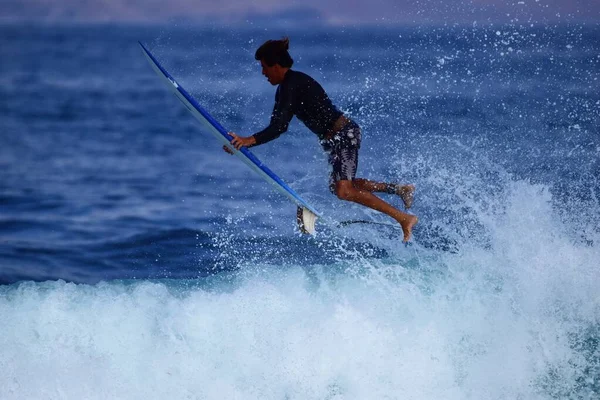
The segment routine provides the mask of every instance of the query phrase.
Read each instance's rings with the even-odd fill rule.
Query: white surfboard
[[[148,61],[156,73],[205,129],[204,130],[210,133],[226,146],[240,159],[256,173],[269,183],[279,192],[287,197],[298,206],[297,219],[300,228],[302,232],[311,234],[315,232],[315,223],[320,214],[302,198],[280,178],[265,165],[251,152],[246,147],[242,147],[238,152],[230,143],[233,138],[223,126],[218,122],[180,85],[176,81],[166,70],[143,44],[139,42],[142,50]]]

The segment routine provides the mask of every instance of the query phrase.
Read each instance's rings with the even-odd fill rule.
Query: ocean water
[[[0,399],[600,399],[600,25],[517,25],[391,28],[300,28],[86,25],[68,26],[11,24],[0,27]],[[337,105],[364,128],[358,175],[377,180],[414,183],[418,187],[413,212],[420,217],[412,247],[403,246],[398,230],[380,225],[323,226],[316,237],[303,237],[295,227],[295,208],[208,136],[150,69],[136,42],[142,40],[181,84],[228,129],[248,136],[267,125],[275,90],[262,76],[253,52],[264,40],[289,35],[296,68],[317,78]],[[389,223],[386,217],[337,199],[327,191],[328,165],[314,135],[295,120],[281,138],[252,151],[330,220],[358,219]],[[399,198],[385,197],[399,207]]]

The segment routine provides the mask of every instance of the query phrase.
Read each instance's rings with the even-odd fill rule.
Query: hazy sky
[[[435,23],[537,22],[574,21],[600,22],[600,0],[343,0],[136,0],[0,0],[0,20],[11,20],[112,21],[165,21],[181,18],[203,21],[217,21],[225,23],[243,23],[248,20],[276,18],[294,21],[309,21],[334,24]]]

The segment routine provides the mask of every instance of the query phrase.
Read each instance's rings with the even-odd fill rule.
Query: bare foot
[[[411,184],[406,185],[398,186],[397,189],[396,193],[400,196],[404,203],[406,209],[410,209],[412,205],[414,196],[415,186]]]
[[[410,239],[412,231],[412,227],[418,222],[418,217],[417,217],[413,215],[407,215],[407,217],[402,219],[404,220],[403,221],[399,221],[402,227],[403,233],[404,233],[404,237],[403,242],[408,242]]]

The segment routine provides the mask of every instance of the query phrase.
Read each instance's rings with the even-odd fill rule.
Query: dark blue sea
[[[424,27],[333,27],[289,28],[194,26],[182,23],[162,26],[5,24],[0,27],[0,399],[506,399],[600,399],[600,25],[511,25]],[[404,246],[398,228],[371,224],[335,225],[353,219],[391,223],[385,216],[337,199],[328,191],[328,162],[315,136],[296,120],[278,140],[251,150],[325,217],[315,237],[302,236],[295,224],[296,207],[235,158],[225,154],[151,70],[136,41],[141,40],[180,83],[227,129],[247,136],[267,126],[276,92],[263,76],[253,53],[263,41],[289,35],[294,68],[318,79],[338,107],[361,124],[363,136],[358,175],[369,179],[416,184],[413,212],[420,217],[411,246]],[[383,195],[400,208],[400,198]]]

